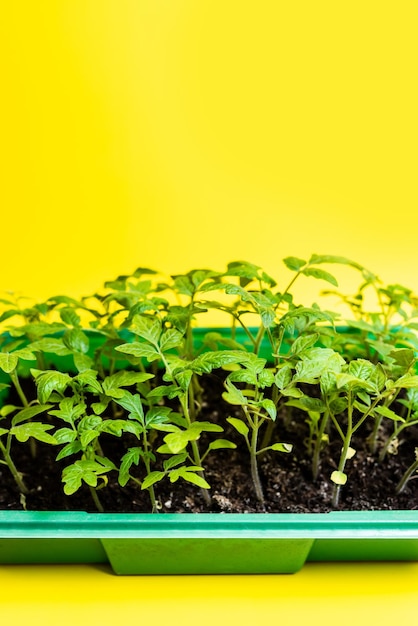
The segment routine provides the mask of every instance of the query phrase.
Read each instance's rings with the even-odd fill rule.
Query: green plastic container
[[[25,563],[109,563],[116,574],[218,574],[293,573],[299,570],[306,561],[341,561],[418,560],[418,511],[333,512],[325,514],[108,514],[78,512],[0,511],[0,564]],[[196,329],[194,338],[197,346],[201,346],[205,334],[210,330],[230,338],[230,329]],[[63,371],[73,369],[72,357],[51,356],[51,363]],[[89,331],[91,354],[103,341],[102,335]],[[245,334],[238,327],[236,339],[245,343]],[[262,345],[262,355],[269,359],[268,346]],[[129,340],[130,335],[124,331],[123,340]],[[34,364],[28,361],[28,369]]]
[[[418,561],[418,511],[334,512],[323,514],[109,514],[70,512],[0,511],[0,563],[109,563],[116,574],[228,574],[295,573],[308,561]]]

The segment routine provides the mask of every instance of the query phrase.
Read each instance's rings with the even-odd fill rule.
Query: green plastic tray
[[[306,561],[407,561],[418,560],[418,511],[333,512],[324,514],[111,514],[71,512],[0,511],[0,563],[110,563],[116,574],[218,574],[293,573],[298,571]]]

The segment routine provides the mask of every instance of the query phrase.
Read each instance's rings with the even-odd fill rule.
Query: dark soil
[[[211,508],[205,506],[200,489],[181,480],[173,484],[166,479],[154,487],[162,512],[245,512],[326,512],[332,510],[331,501],[333,486],[329,475],[335,470],[341,446],[338,440],[323,452],[320,476],[316,482],[312,482],[311,463],[304,443],[308,433],[304,413],[299,414],[286,426],[286,406],[277,420],[273,441],[293,443],[293,451],[289,454],[269,452],[258,463],[265,496],[265,505],[257,501],[251,479],[248,451],[242,447],[242,439],[230,427],[226,420],[233,407],[224,403],[220,397],[222,390],[221,375],[216,373],[206,378],[202,419],[220,423],[226,428],[223,435],[241,446],[235,450],[221,450],[212,452],[206,460],[206,478],[211,486]],[[396,454],[390,454],[381,464],[377,463],[377,455],[371,455],[363,443],[368,433],[360,430],[359,437],[353,446],[358,453],[347,463],[348,483],[341,489],[340,510],[418,509],[418,481],[411,479],[402,494],[396,495],[395,488],[405,470],[414,460],[414,448],[418,446],[418,428],[413,427],[406,432]],[[37,457],[32,459],[28,445],[15,443],[13,450],[14,462],[23,475],[30,492],[24,499],[19,493],[7,467],[0,464],[0,509],[15,510],[25,508],[29,510],[96,510],[87,486],[83,486],[77,493],[69,497],[62,492],[61,470],[76,459],[72,457],[55,462],[57,448],[39,443]],[[109,484],[98,493],[105,512],[150,512],[149,494],[130,482],[123,489],[119,487],[116,472],[109,474]],[[105,435],[100,441],[105,455],[117,464],[126,448],[136,445],[136,440],[126,440],[123,449],[119,439]],[[202,435],[202,449],[207,448]],[[140,469],[135,468],[141,478]]]

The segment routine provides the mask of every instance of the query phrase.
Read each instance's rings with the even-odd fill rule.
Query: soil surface
[[[264,505],[256,499],[251,478],[249,453],[242,445],[242,439],[225,420],[230,415],[241,417],[239,411],[222,401],[222,373],[215,372],[205,378],[202,419],[220,423],[226,429],[222,436],[240,445],[236,450],[219,450],[211,452],[205,462],[205,477],[211,486],[211,507],[206,506],[199,488],[180,480],[173,484],[166,479],[154,486],[161,513],[182,512],[241,512],[292,512],[303,513],[326,512],[333,509],[331,502],[333,486],[329,476],[336,468],[341,446],[338,440],[323,451],[320,474],[316,482],[312,480],[311,462],[304,442],[309,434],[304,413],[296,414],[287,425],[286,407],[282,408],[276,421],[273,441],[293,443],[292,453],[267,452],[259,461],[259,470],[265,497]],[[418,427],[411,427],[399,444],[397,454],[391,454],[381,463],[366,449],[365,442],[368,432],[360,429],[353,445],[357,453],[347,464],[348,482],[341,490],[339,510],[418,509],[418,480],[411,479],[401,495],[396,495],[395,488],[405,470],[414,460],[414,450],[418,445]],[[0,464],[0,510],[82,510],[94,512],[96,509],[87,486],[83,486],[76,494],[67,497],[62,491],[61,470],[76,459],[72,456],[56,463],[57,448],[38,443],[36,459],[31,457],[28,444],[15,443],[12,451],[16,466],[22,472],[30,493],[23,498],[19,493],[7,467]],[[122,490],[117,481],[117,473],[112,472],[106,487],[97,491],[105,512],[150,512],[149,494],[130,481]],[[117,463],[128,447],[137,445],[136,439],[125,436],[124,448],[118,438],[104,435],[100,439],[104,454]],[[201,447],[205,451],[207,443],[203,435],[200,441]],[[133,472],[141,479],[141,468],[134,467]]]

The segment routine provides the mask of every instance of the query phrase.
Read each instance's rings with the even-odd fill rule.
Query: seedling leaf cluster
[[[242,446],[246,453],[255,496],[261,505],[266,501],[259,463],[268,454],[280,465],[282,456],[294,453],[292,443],[286,440],[286,421],[299,420],[306,426],[305,450],[311,461],[311,478],[317,482],[324,456],[335,454],[329,480],[333,487],[329,505],[338,509],[345,485],[350,479],[350,464],[356,453],[354,438],[361,434],[376,463],[384,463],[418,424],[418,390],[417,359],[418,300],[411,290],[400,285],[384,285],[376,275],[354,261],[338,256],[314,254],[307,260],[288,256],[280,273],[288,277],[277,281],[254,263],[231,261],[223,272],[200,268],[168,279],[145,267],[106,283],[102,291],[80,299],[60,295],[28,307],[24,299],[7,296],[1,300],[0,372],[3,401],[0,411],[0,461],[12,474],[24,506],[28,492],[24,467],[18,467],[15,459],[18,446],[28,445],[32,456],[39,456],[39,444],[55,447],[57,462],[63,462],[62,489],[69,498],[80,489],[88,489],[99,512],[104,510],[100,496],[112,475],[122,490],[128,483],[149,494],[149,511],[160,510],[159,487],[163,482],[185,481],[200,493],[207,510],[211,510],[211,487],[205,467],[210,456]],[[313,280],[332,287],[321,293],[341,301],[348,313],[344,319],[339,311],[297,302],[293,289],[296,281]],[[208,419],[204,397],[204,380],[212,375],[222,379],[223,391],[213,402],[229,406],[229,414],[223,421]],[[340,292],[337,279],[328,266],[348,265],[360,278],[357,292],[349,295]],[[400,493],[415,476],[418,466],[416,451],[397,486]],[[117,457],[105,454],[104,437],[118,438],[123,452]],[[224,319],[223,329],[209,328],[205,321],[215,309]],[[195,331],[206,327],[199,340]]]

